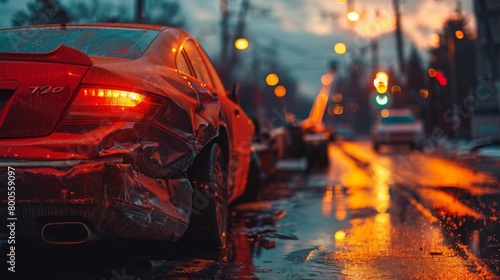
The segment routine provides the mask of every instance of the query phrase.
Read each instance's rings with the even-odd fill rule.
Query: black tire
[[[223,152],[217,143],[212,143],[203,150],[197,157],[193,165],[188,172],[189,177],[193,188],[193,205],[191,219],[186,234],[188,238],[199,247],[211,249],[225,247],[226,243],[228,224],[227,187],[227,181],[228,167]]]
[[[381,151],[380,150],[380,145],[377,143],[373,143],[373,149],[377,152]]]
[[[253,151],[249,167],[249,171],[246,185],[244,194],[242,196],[242,201],[246,202],[250,202],[255,201],[260,190],[262,182],[261,175],[261,170],[258,155]]]

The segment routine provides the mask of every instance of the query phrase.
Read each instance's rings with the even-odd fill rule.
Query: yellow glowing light
[[[374,85],[376,89],[377,92],[382,94],[387,92],[388,81],[382,81],[378,79],[374,79]]]
[[[333,105],[329,105],[327,108],[327,113],[331,116],[335,115],[334,114],[334,107]]]
[[[440,42],[440,38],[439,34],[432,34],[431,37],[432,42],[436,43],[436,44]]]
[[[248,48],[249,47],[249,43],[247,39],[245,38],[238,38],[234,43],[236,49],[240,50],[244,50]]]
[[[281,86],[277,86],[274,90],[275,95],[278,97],[282,97],[286,95],[286,88],[284,86],[280,85]]]
[[[346,53],[347,49],[346,45],[343,43],[336,43],[334,46],[334,50],[337,54],[341,55]]]
[[[429,70],[428,68],[428,75],[433,78],[436,76],[436,70],[434,68],[430,68]]]
[[[351,22],[356,22],[360,20],[360,14],[358,12],[354,11],[349,11],[351,12],[348,12],[346,16],[347,16],[347,19]]]
[[[338,92],[334,94],[332,98],[334,102],[338,103],[342,102],[343,97],[341,93],[339,92]]]
[[[345,231],[340,230],[336,232],[335,235],[335,240],[341,240],[345,239],[345,238],[347,234]]]
[[[382,71],[380,71],[376,73],[376,79],[377,79],[382,82],[388,82],[389,78],[388,74]]]
[[[274,86],[279,83],[279,78],[276,74],[272,73],[266,76],[266,83],[270,86]]]
[[[345,4],[346,2],[346,0],[337,0],[335,1],[339,4]]]
[[[459,39],[459,40],[464,38],[464,32],[460,30],[457,30],[455,33],[456,38]]]
[[[420,91],[419,92],[421,97],[425,99],[428,98],[429,94],[429,93],[428,89],[420,89]]]
[[[321,81],[322,85],[330,85],[332,83],[333,79],[333,77],[332,76],[328,74],[324,74],[321,78]]]
[[[390,114],[388,109],[382,109],[380,113],[383,118],[385,118],[389,117],[389,113]]]

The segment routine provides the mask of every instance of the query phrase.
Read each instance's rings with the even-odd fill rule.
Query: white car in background
[[[412,150],[417,148],[417,139],[418,139],[424,136],[424,130],[421,121],[416,119],[411,111],[407,109],[385,109],[378,117],[373,124],[371,134],[374,151],[379,151],[381,145],[404,144],[410,145]]]

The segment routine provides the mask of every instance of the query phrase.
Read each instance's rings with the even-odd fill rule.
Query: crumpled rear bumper
[[[109,161],[85,162],[69,167],[56,167],[52,166],[38,167],[43,164],[34,164],[29,167],[17,166],[15,172],[16,193],[15,197],[16,237],[39,237],[44,224],[55,220],[84,221],[92,227],[95,232],[101,236],[115,236],[123,238],[142,238],[160,240],[178,240],[186,230],[191,212],[192,198],[192,188],[187,178],[162,179],[149,177],[134,170],[131,164],[120,163],[110,159]],[[6,225],[7,221],[7,195],[3,191],[0,200],[0,238],[6,238],[8,234]],[[7,180],[7,167],[2,167],[0,173],[1,182],[5,188]]]

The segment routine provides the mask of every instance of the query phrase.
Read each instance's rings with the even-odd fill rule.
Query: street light
[[[347,49],[347,48],[345,44],[340,42],[341,43],[338,43],[334,45],[334,49],[335,53],[336,53],[340,55],[341,55],[345,53],[346,53]]]
[[[360,20],[360,14],[358,12],[354,11],[349,11],[346,16],[349,21],[352,22],[356,22]]]
[[[247,39],[245,38],[238,38],[234,43],[236,49],[240,50],[244,50],[248,48],[249,47],[249,43]]]
[[[273,73],[271,73],[266,76],[266,81],[267,85],[272,86],[273,86],[277,85],[279,81],[279,77],[275,74]]]
[[[275,96],[280,97],[282,97],[286,95],[286,88],[284,86],[281,85],[277,86],[274,90]]]

